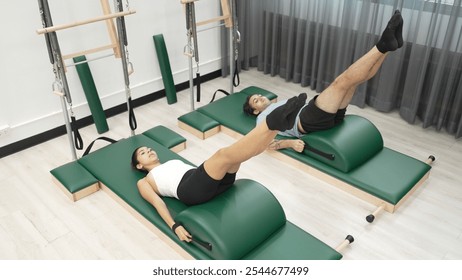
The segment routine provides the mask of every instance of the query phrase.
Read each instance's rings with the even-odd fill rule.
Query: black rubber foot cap
[[[346,238],[346,240],[348,240],[350,244],[354,242],[354,237],[350,235],[349,234]]]
[[[366,217],[367,222],[371,223],[375,220],[375,216],[371,214]]]

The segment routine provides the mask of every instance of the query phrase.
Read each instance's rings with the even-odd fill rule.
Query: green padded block
[[[186,141],[186,139],[177,133],[164,126],[160,125],[143,132],[143,134],[154,140],[165,147],[169,148],[169,149],[178,145]]]
[[[344,256],[315,237],[309,234],[292,223],[287,221],[285,225],[266,240],[266,242],[242,258],[244,259],[253,260],[339,260]]]
[[[73,161],[56,168],[55,168],[49,172],[71,193],[75,193],[85,188],[98,182],[98,180],[88,171],[81,165],[77,161]]]
[[[199,131],[204,132],[205,132],[219,125],[220,125],[220,123],[213,119],[197,111],[192,111],[179,117],[178,120],[194,128]]]
[[[163,35],[159,34],[153,36],[156,52],[162,76],[162,78],[166,94],[168,104],[172,104],[177,102],[176,90],[173,78],[170,64],[168,54]]]
[[[235,182],[235,186],[219,196],[206,203],[190,207],[177,215],[176,221],[182,223],[194,237],[212,244],[212,250],[210,251],[200,246],[198,246],[204,253],[208,254],[214,259],[239,259],[258,246],[286,223],[285,215],[281,206],[272,193],[260,184],[256,182],[246,179],[240,179]]]
[[[98,133],[103,133],[108,131],[109,129],[105,114],[100,100],[98,94],[88,63],[82,63],[75,66],[82,85],[93,119]],[[72,59],[75,63],[79,62],[86,61],[86,56],[79,56]]]
[[[362,117],[354,115],[347,115],[342,123],[331,129],[322,131],[315,132],[304,135],[301,139],[310,146],[325,153],[334,155],[334,160],[328,159],[315,153],[305,149],[304,153],[326,164],[344,172],[348,172],[359,166],[377,154],[383,147],[383,140],[381,135],[377,128],[368,120]]]

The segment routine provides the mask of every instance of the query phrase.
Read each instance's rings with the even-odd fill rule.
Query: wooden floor
[[[429,180],[393,214],[387,212],[381,213],[373,224],[368,224],[364,217],[376,207],[276,159],[265,153],[242,165],[238,178],[251,178],[261,183],[271,190],[281,203],[289,220],[331,246],[336,247],[350,233],[357,240],[343,251],[344,259],[351,260],[462,259],[462,178],[462,141],[444,133],[407,124],[396,113],[384,114],[369,108],[362,109],[350,105],[349,113],[358,114],[371,120],[381,131],[386,146],[424,161],[431,154],[436,157]],[[71,202],[53,183],[49,171],[71,160],[71,156],[66,135],[24,151],[0,159],[0,259],[182,259],[181,255],[135,219],[124,209],[103,192],[98,192],[75,203]],[[162,124],[183,135],[188,140],[188,148],[179,154],[198,165],[217,149],[232,143],[235,139],[221,133],[203,141],[177,127],[176,118],[190,110],[190,99],[188,90],[178,93],[179,102],[169,106],[164,98],[135,109],[138,122],[138,134],[156,125]],[[260,86],[278,94],[281,99],[303,92],[314,95],[309,89],[253,70],[240,73],[241,84],[236,91],[251,85]],[[110,130],[105,136],[118,139],[130,136],[127,115],[123,114],[108,119]],[[207,104],[215,90],[219,88],[229,90],[229,79],[218,78],[202,85],[203,100],[197,107]],[[80,130],[86,144],[98,136],[94,125]]]

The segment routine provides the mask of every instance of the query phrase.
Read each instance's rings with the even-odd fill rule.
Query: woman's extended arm
[[[153,189],[147,181],[145,177],[144,179],[139,180],[137,184],[140,193],[143,198],[153,205],[161,217],[171,229],[175,222],[168,210],[168,209],[165,203]],[[191,236],[186,230],[183,226],[180,226],[175,229],[175,233],[179,238],[180,240],[190,242],[191,240]]]
[[[272,141],[268,147],[269,150],[276,150],[288,148],[291,148],[299,153],[303,151],[305,143],[302,140],[298,139],[292,139],[278,140],[276,139]]]

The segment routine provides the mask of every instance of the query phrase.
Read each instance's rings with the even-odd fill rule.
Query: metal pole
[[[233,27],[235,23],[233,17],[232,17],[233,23],[232,21],[232,26],[228,28],[229,30],[229,50],[230,56],[229,60],[230,68],[229,66],[230,71],[229,76],[230,74],[230,89],[229,93],[232,94],[234,93],[233,74],[234,76],[234,29]],[[231,1],[230,9],[231,9],[230,13],[231,17],[233,15],[234,11],[233,0],[229,0]]]
[[[53,69],[55,73],[55,77],[59,79],[62,85],[63,89],[64,96],[60,96],[61,100],[62,108],[67,134],[69,141],[70,147],[73,160],[77,160],[76,149],[73,140],[72,129],[70,123],[68,111],[67,107],[66,102],[71,103],[72,102],[64,69],[64,65],[62,60],[60,48],[56,32],[50,32],[48,37],[49,41],[49,45],[51,49],[49,52],[54,57],[50,61],[53,65]],[[41,11],[44,22],[46,26],[45,27],[53,25],[52,21],[51,14],[47,0],[39,0],[39,7]]]
[[[187,40],[187,47],[186,45],[188,58],[189,76],[190,99],[191,108],[191,112],[195,110],[194,101],[194,93],[193,72],[193,65],[192,58],[197,50],[192,50],[192,38],[193,34],[192,33],[196,25],[195,20],[193,17],[194,9],[194,3],[185,3],[186,17]],[[196,42],[196,38],[195,39]]]
[[[188,61],[189,67],[189,79],[190,95],[191,111],[193,111],[195,110],[194,99],[194,92],[193,73],[193,66],[192,57],[193,53],[191,49],[191,33],[192,32],[188,31],[188,51],[189,51],[191,55],[187,56],[189,57]]]
[[[230,46],[229,44],[230,58],[229,62],[230,66],[230,74],[229,72],[230,78],[230,94],[233,94],[234,92],[233,78],[234,72],[234,48],[233,37],[234,39],[233,33],[233,29],[231,28],[229,28],[229,37]]]
[[[124,21],[124,17],[117,17],[117,23],[118,41],[121,54],[121,58],[124,78],[127,108],[130,115],[131,108],[130,99],[131,99],[130,80],[129,82],[128,66],[126,56],[126,45],[128,44],[126,34]],[[118,0],[115,0],[114,3],[119,12],[123,12],[122,2]],[[135,136],[135,131],[131,127],[131,136]]]
[[[73,140],[72,131],[69,119],[66,102],[64,96],[61,96],[60,98],[65,124],[66,129],[69,143],[73,160],[77,160],[77,156],[75,146]]]

